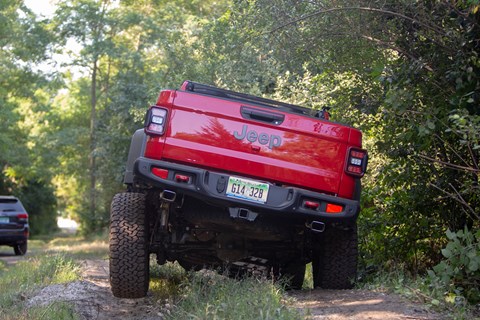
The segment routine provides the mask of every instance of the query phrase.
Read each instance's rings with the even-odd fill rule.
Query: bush
[[[457,232],[447,231],[447,237],[450,241],[443,250],[442,248],[442,254],[445,259],[428,272],[433,287],[444,292],[446,291],[448,295],[456,304],[466,299],[471,303],[476,303],[480,302],[480,230],[474,233],[466,228]]]

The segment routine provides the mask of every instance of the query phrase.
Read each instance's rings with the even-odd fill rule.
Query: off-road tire
[[[351,228],[346,230],[332,227],[328,228],[321,234],[315,238],[312,252],[313,256],[312,263],[314,287],[318,287],[326,289],[348,289],[352,288],[356,279],[358,254],[358,238],[356,224]]]
[[[126,192],[116,194],[112,200],[111,209],[110,232],[109,248],[110,264],[110,279],[111,289],[114,296],[120,298],[138,298],[145,297],[147,293],[149,285],[149,265],[148,232],[146,214],[145,210],[146,206],[146,196],[140,193]]]
[[[24,243],[18,243],[13,246],[15,255],[19,256],[20,255],[25,255],[27,251],[28,247],[27,242],[22,242]]]

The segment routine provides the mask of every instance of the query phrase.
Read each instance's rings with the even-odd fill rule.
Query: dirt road
[[[163,319],[167,314],[174,311],[171,306],[165,305],[165,301],[157,301],[151,296],[141,299],[117,299],[111,295],[108,280],[108,260],[88,260],[83,262],[83,280],[67,284],[49,286],[39,291],[33,296],[29,298],[27,303],[29,306],[47,304],[53,301],[67,301],[74,304],[78,314],[85,319],[125,319],[129,320],[138,319]],[[296,308],[303,314],[303,319],[357,319],[361,320],[374,319],[390,320],[397,319],[420,319],[424,320],[443,319],[440,315],[427,311],[424,307],[413,304],[398,296],[383,293],[360,290],[305,290],[288,293],[293,299],[291,307]]]

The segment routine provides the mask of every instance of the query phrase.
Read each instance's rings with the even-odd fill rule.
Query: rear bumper
[[[360,210],[359,201],[336,197],[299,188],[270,185],[268,197],[266,203],[258,203],[226,196],[226,189],[228,181],[230,175],[165,161],[154,160],[143,157],[139,157],[135,162],[134,169],[134,182],[142,182],[152,186],[182,194],[186,194],[219,206],[234,208],[245,208],[260,213],[281,214],[325,222],[341,222],[347,224],[354,223]],[[168,175],[165,180],[151,173],[153,168],[168,169]],[[327,203],[343,206],[343,211],[336,213],[326,213]],[[188,183],[182,182],[177,182],[174,178],[176,174],[187,175],[193,178]],[[305,201],[314,201],[319,203],[318,209],[310,209],[305,207]]]
[[[13,245],[26,242],[28,238],[25,234],[26,229],[16,230],[4,230],[0,229],[0,245]]]

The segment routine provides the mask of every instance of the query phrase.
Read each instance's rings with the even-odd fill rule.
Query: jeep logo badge
[[[252,130],[248,131],[248,125],[243,125],[241,134],[235,130],[233,134],[236,139],[240,140],[247,139],[247,141],[252,142],[258,141],[261,145],[267,145],[269,149],[273,149],[274,147],[278,147],[282,144],[282,140],[280,136],[274,135],[270,135],[263,133],[258,134],[256,131]]]

